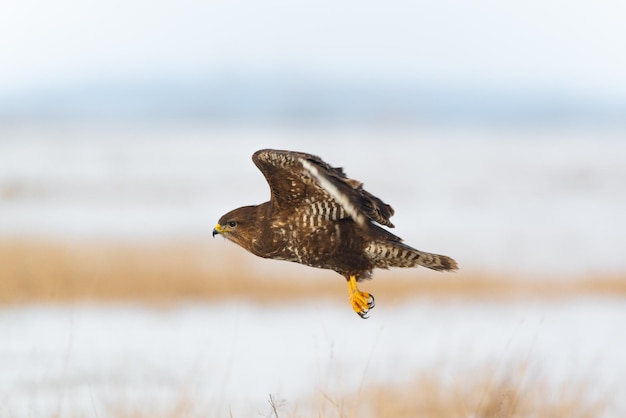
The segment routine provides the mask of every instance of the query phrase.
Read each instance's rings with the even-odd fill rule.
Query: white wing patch
[[[365,227],[368,222],[366,217],[350,199],[350,198],[339,190],[326,176],[322,175],[317,167],[304,158],[299,158],[299,160],[305,170],[307,170],[313,178],[317,181],[321,188],[325,190],[345,211],[358,225]]]

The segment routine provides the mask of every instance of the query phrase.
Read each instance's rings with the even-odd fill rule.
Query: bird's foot
[[[370,293],[364,292],[359,291],[356,280],[356,276],[352,275],[348,281],[349,293],[350,302],[354,310],[361,318],[366,319],[370,316],[368,316],[369,311],[375,307],[375,301],[374,297]]]

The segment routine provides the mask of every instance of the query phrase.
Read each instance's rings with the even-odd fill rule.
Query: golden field
[[[342,277],[333,272],[310,268],[293,264],[259,259],[230,244],[218,252],[205,241],[183,240],[165,243],[140,241],[134,242],[83,241],[63,242],[15,240],[4,240],[0,245],[0,304],[15,304],[35,302],[102,301],[172,302],[182,300],[211,300],[229,298],[252,298],[260,302],[272,302],[308,298],[346,298]],[[501,276],[493,273],[465,272],[461,263],[461,271],[454,273],[434,273],[424,269],[376,271],[374,279],[361,286],[381,299],[399,301],[422,296],[430,298],[481,298],[496,299],[519,298],[565,298],[585,295],[608,296],[626,296],[626,276],[618,274],[598,274],[568,278],[534,278]]]
[[[231,244],[216,252],[212,240],[182,240],[166,242],[128,241],[71,241],[65,242],[21,239],[0,241],[0,305],[9,306],[37,303],[63,304],[76,301],[145,303],[158,305],[188,301],[210,301],[240,298],[266,304],[320,298],[345,302],[348,309],[346,285],[337,273],[256,258]],[[476,366],[471,372],[458,371],[453,375],[441,374],[434,364],[432,371],[402,384],[382,385],[364,381],[359,389],[329,390],[314,385],[299,399],[283,399],[280,394],[268,395],[267,403],[259,408],[258,417],[315,417],[319,418],[386,417],[408,418],[413,417],[454,418],[581,417],[612,416],[609,405],[614,393],[590,394],[594,382],[569,381],[556,388],[548,383],[540,369],[533,365],[530,357],[512,365],[494,364]],[[397,303],[416,298],[464,300],[497,300],[502,302],[523,300],[576,298],[585,296],[619,298],[626,296],[626,278],[618,274],[593,275],[570,278],[528,278],[460,271],[456,273],[443,274],[420,270],[377,271],[373,280],[362,284],[362,289],[372,292],[380,305]],[[192,395],[187,396],[183,387],[179,400],[167,408],[152,409],[150,405],[118,404],[94,406],[93,416],[109,416],[125,418],[238,416],[223,414],[224,406],[218,406],[220,414],[201,410]]]

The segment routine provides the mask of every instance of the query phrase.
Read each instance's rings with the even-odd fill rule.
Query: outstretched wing
[[[394,227],[389,219],[394,213],[393,208],[363,189],[363,183],[347,178],[342,169],[332,167],[316,156],[304,153],[266,149],[255,152],[252,157],[253,161],[265,177],[271,190],[271,200],[276,209],[281,210],[304,206],[311,206],[312,213],[326,212],[327,220],[330,213],[335,220],[348,215],[360,226],[365,227],[368,222],[373,221],[389,227]]]

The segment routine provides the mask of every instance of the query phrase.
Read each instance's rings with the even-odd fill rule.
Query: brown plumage
[[[260,257],[290,261],[314,267],[334,270],[345,277],[348,281],[351,303],[354,310],[365,319],[369,310],[374,307],[374,299],[372,295],[358,290],[356,282],[370,278],[373,268],[406,267],[422,266],[438,271],[457,270],[457,263],[450,257],[422,252],[403,243],[401,239],[376,224],[393,227],[389,219],[394,213],[393,208],[363,189],[363,184],[346,176],[341,168],[333,168],[316,156],[297,152],[265,149],[254,153],[252,160],[264,175],[271,189],[271,200],[256,206],[247,206],[236,209],[222,216],[213,232],[213,236],[219,234]]]

